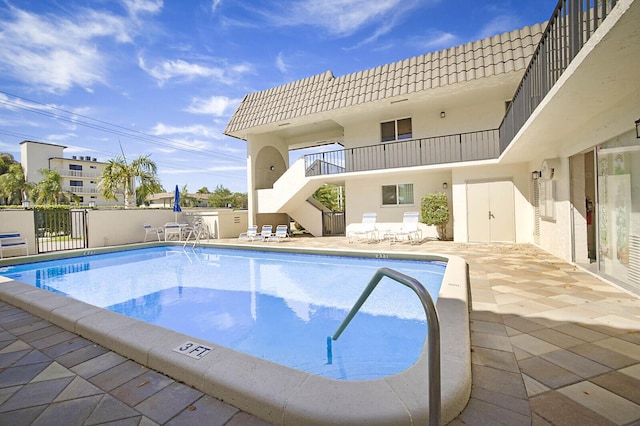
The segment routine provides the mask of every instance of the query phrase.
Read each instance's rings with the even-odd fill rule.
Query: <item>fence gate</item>
[[[88,247],[86,213],[86,211],[81,209],[75,210],[62,209],[58,210],[45,210],[35,209],[35,223],[37,239],[37,253],[86,248]]]
[[[323,236],[332,236],[345,235],[345,212],[322,212],[323,224]]]

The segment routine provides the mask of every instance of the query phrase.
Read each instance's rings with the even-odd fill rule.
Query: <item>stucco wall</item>
[[[34,210],[10,210],[2,209],[0,212],[0,232],[18,232],[27,240],[28,248],[30,254],[34,254],[36,250],[36,241],[34,221]],[[13,250],[15,251],[8,251],[7,255],[11,256],[24,254],[24,251]]]
[[[347,228],[350,224],[361,223],[363,213],[377,212],[377,223],[402,223],[404,212],[420,211],[420,200],[422,196],[434,192],[445,192],[450,202],[451,225],[452,218],[451,201],[451,175],[449,171],[436,170],[407,173],[395,173],[377,174],[346,179],[346,222]],[[382,206],[382,185],[393,185],[396,184],[414,184],[414,205]],[[427,227],[423,237],[437,238],[437,231],[434,226]],[[443,183],[447,182],[447,189],[443,189]],[[450,237],[451,232],[447,232]]]

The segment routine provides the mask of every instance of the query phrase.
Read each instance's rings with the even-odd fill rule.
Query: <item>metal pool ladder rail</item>
[[[441,414],[441,385],[440,362],[440,329],[438,317],[433,300],[423,285],[414,278],[389,268],[380,268],[375,273],[361,295],[334,334],[332,339],[337,340],[380,281],[386,276],[412,289],[418,296],[426,313],[428,338],[428,357],[429,363],[428,367],[429,415],[429,425],[434,426],[440,426]]]

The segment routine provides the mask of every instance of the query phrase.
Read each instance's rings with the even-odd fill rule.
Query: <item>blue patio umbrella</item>
[[[178,185],[176,185],[175,190],[174,201],[173,210],[175,213],[175,222],[177,222],[177,213],[181,212],[180,201],[180,194],[179,190]]]

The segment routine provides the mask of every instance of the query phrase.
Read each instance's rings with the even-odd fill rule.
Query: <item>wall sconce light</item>
[[[269,168],[269,170],[273,172],[274,170],[275,172],[275,166],[273,165],[272,164]]]
[[[442,187],[445,191],[448,187],[448,184],[449,183],[445,182],[442,184]]]
[[[445,111],[441,111],[440,114],[440,118],[444,118],[443,119],[447,116],[446,115]]]
[[[30,202],[29,200],[26,200],[22,201],[22,207],[25,209],[29,209],[30,207]]]
[[[636,138],[640,138],[640,119],[639,119],[635,121],[636,134]]]
[[[539,179],[541,176],[541,172],[539,171],[533,171],[532,174],[532,179],[535,180]]]

